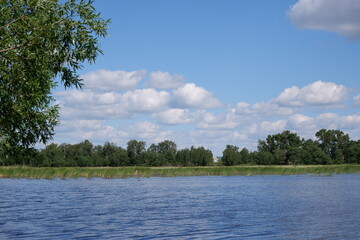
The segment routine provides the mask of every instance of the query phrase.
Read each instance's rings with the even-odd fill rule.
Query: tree
[[[58,106],[54,104],[54,99],[50,94],[59,81],[65,88],[72,87],[81,88],[83,84],[76,72],[82,68],[84,62],[94,62],[98,54],[102,52],[99,46],[99,37],[106,37],[109,20],[103,20],[94,8],[92,0],[69,0],[63,4],[56,0],[1,0],[0,5],[0,99],[0,150],[5,151],[5,157],[19,156],[21,152],[31,150],[36,142],[47,143],[53,136],[55,127],[58,123]]]
[[[158,142],[158,147],[159,153],[163,156],[166,163],[166,164],[171,165],[176,165],[176,158],[177,146],[175,142],[167,140],[164,141],[159,143]]]
[[[144,163],[148,166],[163,166],[165,163],[165,159],[163,155],[156,151],[154,151],[148,150],[145,155],[146,162]]]
[[[346,149],[349,145],[350,144],[350,140],[349,135],[339,130],[332,130],[320,129],[315,135],[317,138],[321,148],[322,148],[324,152],[330,156],[334,161],[340,163],[344,162],[344,153]]]
[[[236,146],[231,145],[227,145],[225,150],[223,152],[222,160],[224,165],[226,166],[230,166],[235,165],[239,163],[239,156],[240,158],[239,152],[239,148]]]
[[[113,167],[117,166],[121,166],[128,165],[129,164],[127,151],[124,149],[115,145],[114,143],[106,142],[103,147],[102,150],[102,155],[104,159],[105,157],[105,161],[109,166],[113,166]]]
[[[266,151],[255,152],[254,158],[255,164],[260,165],[269,165],[274,164],[274,156],[270,152]]]
[[[191,154],[190,149],[186,148],[184,149],[178,150],[176,154],[176,163],[182,166],[187,166],[191,165]]]
[[[239,164],[243,164],[251,162],[250,161],[250,156],[249,158],[250,153],[248,149],[247,148],[243,148],[239,153],[240,158],[239,159]]]
[[[320,164],[324,165],[326,164],[330,164],[332,159],[331,159],[329,155],[324,152],[320,147],[318,142],[310,139],[306,140],[303,144],[303,151],[301,151],[300,155],[301,163],[304,164]]]
[[[127,144],[127,151],[130,162],[130,165],[141,165],[145,163],[144,155],[145,151],[146,144],[144,141],[130,140]]]
[[[301,140],[299,136],[295,133],[286,130],[281,133],[273,135],[268,135],[265,141],[259,140],[258,148],[259,152],[270,152],[273,156],[273,164],[289,164],[290,162],[291,154],[296,152],[295,149],[301,147],[303,140]]]
[[[53,143],[51,144],[46,146],[46,148],[40,152],[40,156],[42,157],[43,161],[43,162],[39,164],[40,166],[49,167],[60,167],[64,165],[64,157],[60,149],[57,144]]]
[[[356,141],[351,141],[348,148],[347,147],[346,156],[346,163],[360,163],[360,140]]]
[[[200,147],[196,148],[192,146],[190,150],[191,164],[197,166],[206,166],[213,162],[213,155],[211,151],[204,148],[205,147]]]

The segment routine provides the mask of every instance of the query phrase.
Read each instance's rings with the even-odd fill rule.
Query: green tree
[[[291,154],[295,152],[295,148],[301,148],[303,140],[301,140],[299,136],[295,133],[286,130],[281,133],[273,135],[268,135],[265,141],[259,140],[258,148],[259,152],[270,152],[273,156],[273,164],[289,164],[290,162]]]
[[[158,149],[159,153],[163,156],[165,163],[172,166],[176,165],[176,158],[177,146],[175,142],[167,140],[164,141],[159,143],[158,144]]]
[[[269,165],[274,164],[274,155],[267,151],[262,151],[260,152],[255,152],[253,157],[254,157],[255,164],[260,165]]]
[[[224,165],[226,166],[230,166],[235,165],[239,163],[239,148],[236,146],[231,145],[227,145],[225,150],[223,152],[222,160]]]
[[[360,163],[360,140],[356,141],[351,141],[348,148],[347,148],[345,160],[346,160],[346,163]]]
[[[213,155],[211,151],[204,148],[205,147],[201,147],[195,148],[196,147],[191,147],[190,151],[191,163],[192,165],[197,166],[206,166],[213,162]]]
[[[320,129],[315,135],[317,138],[319,143],[322,150],[332,158],[335,162],[336,163],[342,163],[345,161],[344,158],[344,153],[349,145],[350,144],[350,140],[349,135],[339,130],[332,130]]]
[[[250,153],[248,149],[247,148],[243,148],[239,153],[239,164],[243,164],[250,163],[251,161],[250,157]]]
[[[118,166],[122,166],[129,165],[129,160],[128,155],[126,150],[122,148],[115,145],[114,143],[106,142],[103,147],[102,150],[102,155],[105,160],[104,162],[106,162],[108,166],[114,166],[112,167]]]
[[[175,142],[167,140],[164,141],[159,143],[158,144],[158,151],[161,153],[170,152],[174,154],[176,154],[177,148],[177,146]]]
[[[323,165],[332,163],[332,160],[329,155],[324,152],[320,147],[318,142],[310,139],[306,140],[303,144],[303,149],[300,153],[300,157],[302,165],[303,164],[321,164]]]
[[[154,151],[148,150],[145,155],[146,162],[144,163],[148,166],[161,166],[165,165],[165,159],[163,155],[156,151]]]
[[[109,20],[103,20],[94,8],[92,0],[69,0],[62,4],[57,0],[0,0],[0,7],[0,137],[1,150],[5,152],[6,157],[16,157],[21,160],[21,153],[30,151],[37,141],[45,143],[52,139],[54,132],[54,128],[58,123],[58,106],[54,104],[54,99],[50,93],[59,81],[66,88],[71,87],[82,88],[82,83],[76,71],[82,68],[84,62],[94,62],[98,54],[102,52],[99,46],[99,37],[106,37]]]
[[[182,166],[190,166],[191,164],[191,156],[190,149],[186,148],[184,149],[178,150],[176,154],[176,163]]]
[[[146,162],[145,157],[146,148],[146,144],[144,141],[130,140],[127,144],[127,151],[130,162],[129,161],[130,165],[142,165]]]
[[[60,167],[65,165],[65,160],[61,150],[58,146],[57,144],[53,143],[51,144],[46,146],[40,153],[40,158],[43,160],[41,164],[40,162],[38,165],[46,167]]]

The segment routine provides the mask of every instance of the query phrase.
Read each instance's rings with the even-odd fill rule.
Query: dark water
[[[0,179],[0,239],[360,239],[360,175],[338,175],[331,177],[294,176],[218,177],[205,177],[121,179],[85,179],[63,180],[20,180]]]

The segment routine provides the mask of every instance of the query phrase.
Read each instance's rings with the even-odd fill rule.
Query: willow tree
[[[102,53],[99,47],[99,37],[106,37],[109,20],[102,19],[95,9],[91,0],[70,0],[66,1],[50,0],[0,0],[0,132],[1,149],[6,156],[19,156],[23,152],[30,149],[38,142],[47,143],[53,136],[55,127],[58,123],[58,106],[54,104],[54,99],[51,93],[52,89],[59,84],[68,87],[82,88],[83,83],[76,72],[83,67],[84,62],[93,63],[98,55]]]

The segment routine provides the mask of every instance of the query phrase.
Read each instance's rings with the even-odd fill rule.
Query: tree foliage
[[[213,161],[213,156],[211,151],[202,147],[177,150],[174,142],[166,140],[157,144],[153,144],[146,150],[146,142],[142,141],[132,140],[128,141],[126,149],[117,146],[113,143],[107,142],[103,145],[94,145],[87,140],[77,144],[57,144],[53,143],[48,145],[43,149],[33,155],[32,161],[28,162],[15,162],[10,158],[3,158],[0,150],[0,165],[26,165],[44,167],[96,167],[107,166],[111,167],[122,166],[204,166],[211,165]],[[166,146],[164,149],[158,146]]]
[[[54,99],[51,94],[51,90],[56,86],[58,81],[67,88],[71,87],[82,88],[82,83],[77,73],[85,61],[94,62],[98,54],[102,53],[99,47],[99,37],[106,37],[109,20],[103,20],[93,7],[93,1],[77,0],[69,0],[62,4],[57,0],[1,0],[0,5],[0,134],[0,142],[2,151],[7,156],[22,158],[22,152],[26,152],[25,156],[37,141],[47,143],[53,136],[54,128],[58,123],[58,106],[54,104]]]
[[[344,151],[348,146],[350,142],[350,140],[349,135],[339,130],[331,130],[321,129],[314,135],[318,138],[319,145],[323,151],[331,157],[335,162],[342,163],[344,160]]]
[[[0,165],[23,165],[52,167],[71,166],[174,166],[206,166],[213,165],[213,155],[211,151],[202,147],[193,147],[178,150],[175,142],[166,140],[157,144],[152,144],[146,150],[146,142],[135,140],[128,141],[126,149],[117,146],[113,143],[107,142],[103,145],[94,145],[87,140],[77,144],[51,144],[39,151],[34,149],[31,156],[25,157],[20,161],[17,159],[5,157],[4,152],[0,150]],[[245,148],[239,151],[239,147],[232,145],[227,145],[223,152],[222,161],[216,164],[221,164],[228,166],[243,164],[271,165],[300,164],[360,164],[360,140],[354,141],[349,139],[348,135],[339,130],[322,130],[317,131],[316,136],[319,136],[317,140],[307,139],[308,140],[300,139],[297,134],[286,131],[278,134],[270,135],[263,141],[259,140],[258,150],[251,152]],[[324,133],[329,134],[330,137],[323,138]],[[334,139],[329,142],[328,139]],[[331,146],[330,148],[324,146]]]
[[[293,154],[299,147],[302,143],[302,141],[298,135],[287,130],[281,133],[273,135],[268,135],[265,141],[260,140],[258,146],[258,150],[261,152],[270,152],[273,157],[271,164],[290,164],[290,158]]]

